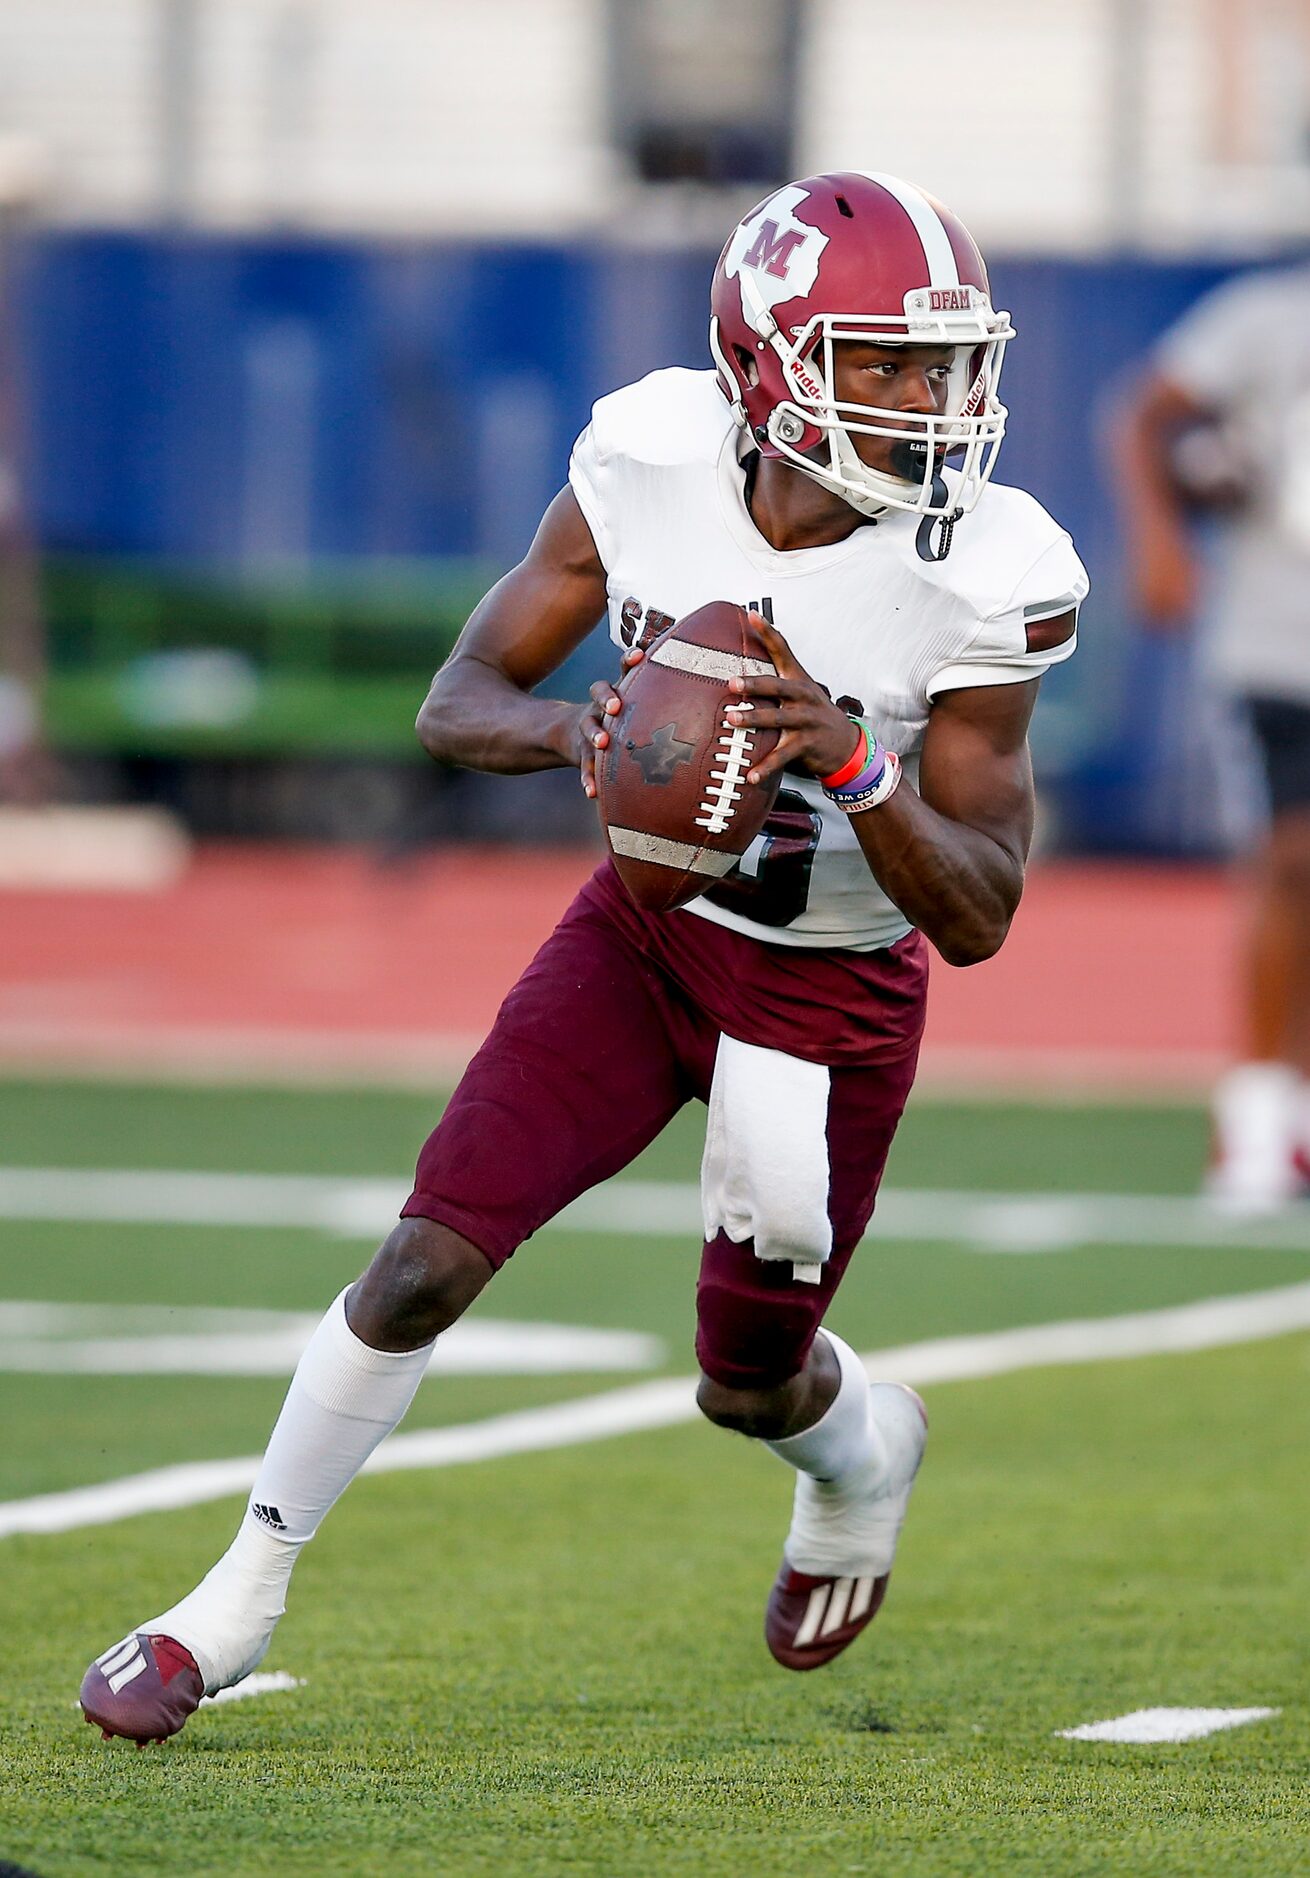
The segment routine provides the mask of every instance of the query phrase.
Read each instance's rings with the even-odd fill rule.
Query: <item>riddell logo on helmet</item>
[[[789,366],[789,375],[800,394],[809,401],[817,403],[825,401],[825,387],[810,374],[805,365],[799,361]]]

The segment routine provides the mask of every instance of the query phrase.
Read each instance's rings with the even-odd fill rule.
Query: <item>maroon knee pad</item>
[[[704,1373],[727,1388],[760,1389],[774,1387],[793,1378],[804,1367],[815,1335],[850,1258],[851,1248],[831,1254],[818,1283],[797,1282],[789,1262],[759,1260],[750,1240],[737,1244],[721,1233],[704,1248],[697,1290],[696,1356]]]

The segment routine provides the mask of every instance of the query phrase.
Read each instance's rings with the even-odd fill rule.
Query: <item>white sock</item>
[[[257,1475],[247,1511],[232,1545],[196,1588],[178,1604],[139,1629],[172,1636],[195,1656],[209,1694],[249,1674],[266,1652],[274,1625],[285,1609],[286,1588],[299,1551],[376,1446],[404,1416],[427,1365],[433,1345],[402,1353],[376,1351],[358,1339],[345,1319],[345,1291],[333,1303],[300,1359]]]
[[[816,1424],[796,1435],[765,1444],[797,1471],[792,1524],[784,1549],[787,1562],[795,1569],[815,1576],[861,1574],[866,1568],[866,1538],[855,1515],[888,1470],[888,1451],[870,1413],[869,1381],[857,1354],[841,1339],[826,1329],[818,1333],[826,1337],[839,1360],[841,1379],[836,1397]]]
[[[1212,1198],[1235,1208],[1257,1210],[1282,1204],[1295,1196],[1299,1183],[1293,1162],[1303,1101],[1301,1077],[1290,1065],[1260,1060],[1231,1067],[1215,1088],[1212,1101],[1218,1159],[1207,1184]]]

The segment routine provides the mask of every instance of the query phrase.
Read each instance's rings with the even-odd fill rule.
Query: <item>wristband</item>
[[[829,777],[819,779],[820,785],[834,800],[864,792],[878,783],[882,777],[886,753],[870,723],[862,717],[851,717],[860,732],[864,747],[862,753],[859,749],[842,768]]]
[[[856,744],[848,760],[828,776],[819,778],[820,784],[825,790],[838,788],[849,784],[862,774],[873,759],[873,740],[868,726],[863,719],[852,717],[848,720],[855,726],[857,733]]]
[[[901,761],[895,752],[883,750],[879,747],[883,759],[881,769],[868,783],[863,777],[856,779],[855,785],[839,790],[825,790],[828,799],[849,815],[875,807],[889,799],[899,785],[902,773]]]

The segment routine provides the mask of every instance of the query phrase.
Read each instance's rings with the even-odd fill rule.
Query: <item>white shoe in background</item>
[[[1213,1094],[1214,1154],[1202,1191],[1215,1208],[1234,1217],[1253,1217],[1281,1210],[1306,1194],[1306,1185],[1299,1158],[1306,1099],[1301,1076],[1289,1066],[1272,1062],[1252,1062],[1236,1066],[1223,1077]]]

